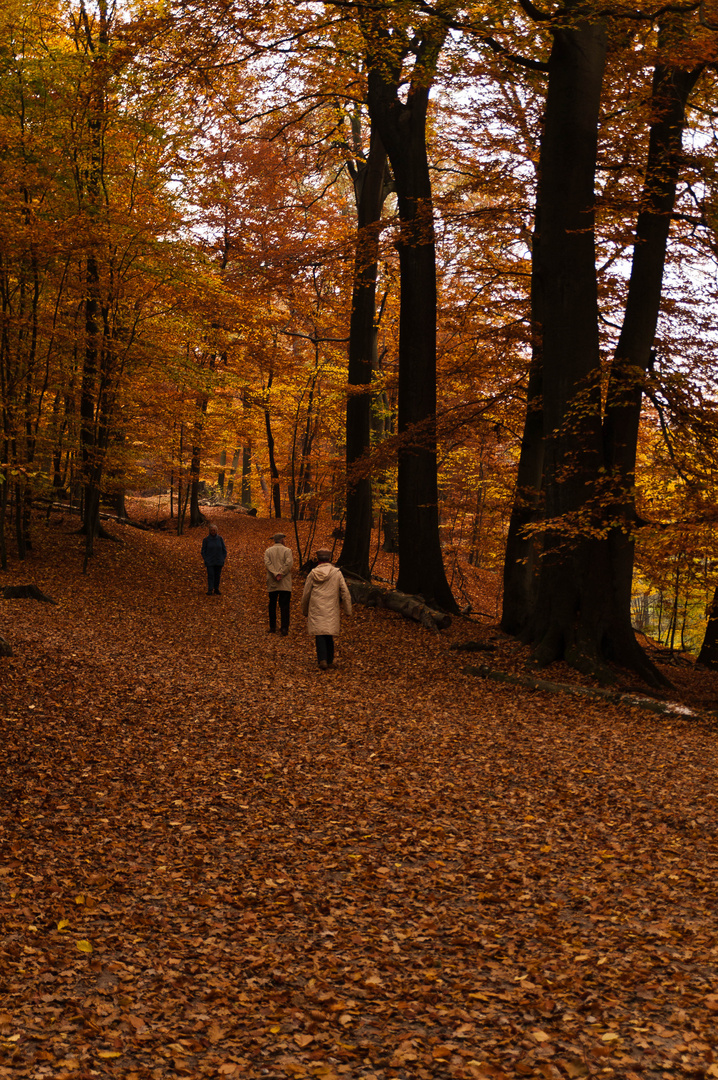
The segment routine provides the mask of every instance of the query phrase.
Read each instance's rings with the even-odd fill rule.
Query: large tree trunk
[[[535,595],[525,567],[507,566],[506,579],[513,585],[505,606],[504,625],[534,644],[534,659],[541,665],[563,658],[581,670],[602,674],[607,659],[629,667],[651,683],[667,682],[637,644],[630,620],[632,541],[624,523],[634,520],[632,487],[641,399],[641,379],[649,361],[658,312],[668,227],[674,197],[685,100],[696,75],[683,78],[658,67],[653,90],[658,112],[652,128],[642,210],[640,214],[626,317],[611,375],[605,424],[601,417],[598,318],[593,219],[595,165],[600,94],[605,60],[605,36],[601,24],[577,21],[571,28],[556,30],[549,66],[549,85],[541,150],[538,204],[539,240],[534,252],[534,313],[541,312],[543,439],[542,512],[546,520]],[[528,415],[521,475],[529,500],[513,510],[517,529],[507,554],[515,561],[521,527],[535,520],[536,469],[540,453],[535,427]],[[624,521],[606,536],[605,525],[619,514]],[[529,615],[521,619],[519,582]]]
[[[626,630],[630,630],[630,606],[622,611],[615,591],[608,545],[600,534],[601,514],[598,485],[603,463],[597,290],[594,236],[594,188],[600,96],[606,56],[606,36],[602,24],[579,20],[571,28],[555,30],[549,66],[549,82],[541,149],[538,203],[540,210],[540,236],[535,255],[535,303],[542,316],[543,492],[546,525],[538,571],[538,585],[529,618],[524,624],[522,636],[534,645],[534,659],[540,666],[561,658],[583,671],[602,674],[608,658],[642,669],[642,674],[655,680],[655,670]]]
[[[371,7],[363,28],[369,47],[368,100],[372,126],[376,126],[392,165],[400,222],[399,252],[401,287],[399,355],[398,460],[399,590],[421,596],[436,606],[454,612],[458,610],[444,571],[439,529],[436,430],[436,277],[432,190],[427,156],[426,121],[430,86],[447,28],[439,19],[424,29],[405,102],[400,95],[402,58],[387,27],[387,9]]]
[[[547,522],[536,600],[523,636],[534,643],[536,660],[540,665],[564,657],[583,669],[596,661],[610,614],[607,601],[611,586],[607,558],[601,559],[600,545],[588,537],[593,484],[601,463],[598,313],[594,236],[594,186],[599,108],[606,53],[604,27],[584,22],[570,29],[556,29],[549,64],[549,80],[540,161],[539,196],[541,234],[535,280],[543,322],[544,499]]]
[[[376,285],[378,254],[378,232],[385,192],[386,152],[376,131],[372,126],[369,151],[365,163],[356,168],[354,179],[358,221],[349,345],[348,370],[349,393],[346,412],[346,461],[347,473],[345,535],[338,565],[365,578],[371,576],[369,567],[372,523],[372,483],[367,463],[371,442],[372,373],[376,365]]]

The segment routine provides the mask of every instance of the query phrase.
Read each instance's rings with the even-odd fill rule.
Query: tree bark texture
[[[281,496],[279,480],[279,473],[275,457],[275,442],[272,430],[270,410],[266,405],[264,409],[265,426],[267,441],[269,463],[272,486],[272,491],[271,495],[275,518],[279,520],[282,516],[281,505]],[[270,371],[267,382],[267,392],[271,388],[273,380],[273,372]]]
[[[401,288],[399,350],[398,466],[399,590],[412,594],[420,594],[439,607],[454,612],[458,610],[446,577],[440,542],[437,471],[436,418],[436,272],[432,193],[426,145],[426,121],[430,87],[447,28],[438,18],[424,31],[420,43],[410,42],[402,54],[396,35],[389,35],[384,8],[372,8],[363,28],[369,51],[368,98],[372,126],[376,127],[391,161],[400,219],[399,251]],[[399,94],[403,58],[410,47],[416,58],[405,102]]]
[[[601,84],[605,59],[605,36],[600,24],[585,22],[554,32],[541,154],[532,288],[534,323],[541,322],[541,370],[532,372],[517,495],[507,552],[503,627],[532,643],[540,666],[561,657],[580,669],[594,672],[607,659],[629,667],[653,684],[667,682],[637,643],[630,617],[635,512],[633,487],[642,392],[658,318],[670,218],[675,199],[686,103],[700,71],[656,64],[652,92],[653,111],[646,168],[624,322],[610,373],[605,414],[601,416],[597,297],[593,216],[595,161]],[[542,449],[538,448],[536,416],[531,416],[531,403],[540,398],[543,411]],[[528,537],[523,529],[544,517],[543,537]],[[533,545],[542,542],[536,578],[531,578]],[[676,32],[675,19],[659,44]]]
[[[369,567],[372,525],[372,482],[367,460],[371,447],[372,374],[375,367],[376,339],[376,286],[379,240],[379,227],[385,195],[386,152],[377,131],[372,127],[368,154],[364,163],[355,167],[354,185],[357,210],[357,234],[349,340],[348,373],[349,391],[346,412],[346,466],[347,472],[345,534],[338,565],[365,578],[371,576]]]
[[[609,567],[598,542],[590,538],[593,486],[601,461],[600,371],[594,231],[594,186],[600,101],[606,54],[606,39],[603,25],[585,22],[568,29],[556,29],[549,64],[549,80],[541,151],[538,204],[540,234],[534,283],[543,320],[542,362],[544,441],[543,493],[546,524],[536,600],[523,637],[533,642],[539,665],[563,657],[582,669],[595,663],[610,616],[605,589],[610,587]]]
[[[368,607],[380,607],[399,613],[405,618],[415,621],[432,630],[447,629],[451,624],[451,616],[443,611],[438,611],[425,603],[422,597],[408,595],[398,590],[381,589],[367,581],[359,581],[348,575],[347,584],[354,602],[362,603]]]
[[[616,523],[609,534],[613,573],[618,605],[630,609],[634,556],[635,496],[634,491],[636,458],[642,399],[646,373],[650,367],[652,350],[660,309],[663,279],[671,217],[676,197],[688,97],[702,70],[701,65],[691,70],[658,63],[654,72],[651,103],[653,113],[641,207],[637,221],[630,281],[622,329],[610,372],[604,427],[605,462],[612,500],[611,513]],[[675,28],[672,23],[670,29],[663,28],[659,38],[659,48]]]

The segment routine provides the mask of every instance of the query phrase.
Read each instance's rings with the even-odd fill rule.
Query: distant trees
[[[122,23],[102,0],[93,6],[82,2],[71,10],[49,3],[31,10],[4,9],[0,29],[4,66],[1,122],[4,147],[0,212],[3,254],[0,353],[3,448],[0,533],[3,537],[8,490],[15,489],[15,525],[20,557],[31,542],[29,505],[39,492],[53,498],[64,489],[80,490],[88,559],[99,524],[99,502],[109,460],[123,433],[123,411],[129,381],[151,354],[151,341],[167,346],[152,322],[179,304],[175,288],[191,261],[179,235],[180,218],[170,193],[170,167],[183,130],[177,123],[171,138],[158,126],[171,103],[137,64],[130,23]]]

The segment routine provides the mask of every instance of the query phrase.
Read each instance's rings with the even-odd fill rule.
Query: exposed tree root
[[[13,599],[30,598],[47,603],[56,604],[57,602],[45,594],[33,583],[30,584],[4,587],[2,593],[4,599]]]
[[[101,525],[99,525],[96,535],[97,538],[110,541],[121,544],[121,540],[110,533]],[[81,535],[85,536],[87,531],[85,526],[83,525],[75,531],[75,535]],[[116,518],[114,515],[102,515],[106,521],[107,520],[120,521],[120,523],[128,523]]]
[[[586,687],[570,684],[558,683],[526,675],[521,676],[495,670],[483,665],[468,665],[462,668],[464,673],[528,689],[570,694],[576,696],[605,700],[618,704],[636,706],[661,715],[677,715],[700,718],[702,715],[676,702],[663,702],[645,696],[639,692],[635,693],[623,690],[613,690],[601,687]]]
[[[29,584],[12,586],[6,586],[1,590],[1,594],[4,599],[15,599],[30,598],[47,603],[56,604],[57,602],[42,592],[33,582]],[[9,642],[0,634],[0,656],[8,656],[12,655],[12,648]]]

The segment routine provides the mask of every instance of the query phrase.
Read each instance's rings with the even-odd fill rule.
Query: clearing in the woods
[[[276,524],[225,512],[215,516],[230,552],[219,597],[207,597],[197,530],[180,537],[109,526],[124,543],[99,542],[91,571],[82,576],[82,544],[69,522],[37,526],[35,551],[23,566],[15,562],[1,584],[35,582],[57,605],[26,599],[0,602],[1,629],[15,650],[1,662],[0,1078],[181,1077],[401,1080],[450,1078],[718,1077],[718,949],[715,676],[699,676],[687,662],[663,667],[677,686],[674,699],[695,706],[699,714],[658,717],[640,707],[492,683],[463,672],[468,656],[449,647],[470,640],[494,646],[489,662],[511,671],[522,654],[485,619],[458,619],[441,634],[361,604],[342,628],[335,671],[320,673],[298,609],[302,582],[296,575],[290,637],[267,636],[263,553]],[[546,676],[562,683],[577,677],[555,665]]]

